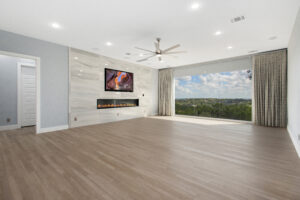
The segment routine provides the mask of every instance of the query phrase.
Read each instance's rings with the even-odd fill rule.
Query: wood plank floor
[[[290,199],[295,200],[300,199],[300,163],[287,132],[283,129],[259,127],[248,124],[213,124],[205,125],[147,118],[137,119],[71,129],[63,131],[34,135],[33,128],[0,132],[0,200],[7,200],[15,199],[42,200],[46,199],[53,200],[87,200],[91,199],[116,200],[180,199],[223,200],[230,199],[239,200],[248,199],[252,200],[263,199]]]

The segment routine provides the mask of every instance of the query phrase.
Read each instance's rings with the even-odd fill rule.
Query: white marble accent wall
[[[158,106],[158,70],[147,67],[126,62],[76,49],[70,48],[69,53],[69,79],[70,83],[69,94],[69,123],[70,127],[75,127],[94,124],[110,122],[141,117],[157,114]],[[115,92],[105,91],[104,87],[105,85],[104,80],[105,78],[104,69],[108,68],[125,71],[134,73],[134,92]],[[116,108],[104,109],[97,109],[96,104],[97,99],[101,99],[102,98],[117,98],[115,99],[135,98],[139,98],[139,107]]]

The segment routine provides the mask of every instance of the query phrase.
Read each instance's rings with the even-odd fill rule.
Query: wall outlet
[[[77,117],[74,117],[74,121],[77,121]]]
[[[8,118],[6,120],[7,123],[11,122],[11,120],[12,119]]]

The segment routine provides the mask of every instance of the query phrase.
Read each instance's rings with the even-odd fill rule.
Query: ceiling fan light
[[[158,54],[155,56],[160,57],[161,57],[161,54]]]

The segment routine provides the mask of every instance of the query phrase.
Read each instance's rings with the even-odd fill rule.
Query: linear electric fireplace
[[[126,107],[134,107],[139,106],[139,99],[97,99],[97,109],[117,108]]]

